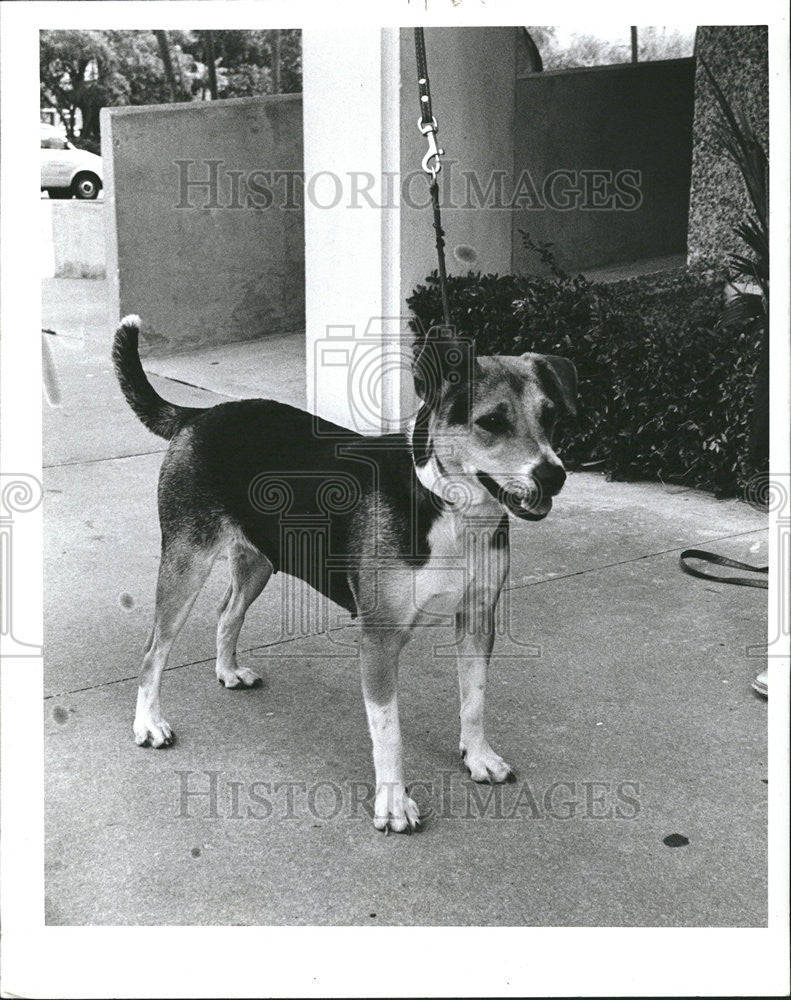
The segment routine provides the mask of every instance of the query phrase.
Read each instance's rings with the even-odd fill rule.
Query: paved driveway
[[[765,516],[745,504],[658,485],[608,483],[596,474],[573,474],[548,521],[514,528],[511,583],[505,604],[508,629],[496,644],[488,704],[490,740],[518,771],[517,783],[492,790],[467,780],[458,762],[456,673],[444,630],[430,630],[408,648],[402,670],[401,697],[407,773],[429,819],[422,834],[382,837],[368,819],[372,768],[351,625],[338,610],[328,631],[294,637],[281,632],[279,578],[250,611],[240,645],[242,661],[263,669],[265,686],[242,694],[219,688],[212,674],[215,610],[225,588],[225,566],[219,562],[174,651],[164,685],[165,706],[179,741],[166,752],[136,748],[131,731],[137,668],[151,621],[158,552],[154,490],[163,444],[138,425],[114,385],[107,357],[109,342],[101,282],[47,282],[44,318],[64,401],[45,413],[47,918],[53,924],[244,924],[763,925],[766,920],[766,705],[749,688],[762,663],[747,652],[765,637],[765,593],[694,580],[678,572],[678,550],[693,544],[753,562],[766,561]],[[160,378],[158,389],[178,402],[218,401],[225,397]]]

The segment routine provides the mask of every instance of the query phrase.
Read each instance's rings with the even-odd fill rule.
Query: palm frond
[[[726,328],[748,328],[764,321],[765,315],[764,306],[760,295],[738,293],[725,305],[719,319],[720,326]]]
[[[734,227],[734,232],[752,255],[732,253],[729,258],[733,279],[746,278],[759,284],[764,300],[768,299],[769,287],[769,172],[768,155],[749,120],[742,109],[732,107],[705,60],[698,56],[720,110],[717,133],[726,153],[740,171],[753,212]],[[767,308],[765,300],[762,309],[765,316]]]

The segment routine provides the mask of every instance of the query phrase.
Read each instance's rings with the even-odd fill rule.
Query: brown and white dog
[[[139,318],[127,315],[116,332],[113,350],[114,367],[127,402],[148,429],[171,442],[161,468],[158,496],[162,543],[154,625],[143,660],[133,729],[139,746],[166,747],[175,739],[160,705],[160,683],[172,646],[220,550],[228,552],[231,580],[218,622],[216,676],[228,688],[257,686],[261,677],[236,661],[236,646],[246,612],[276,570],[298,577],[359,618],[363,694],[372,742],[376,782],[373,823],[378,830],[409,831],[419,825],[418,809],[405,788],[397,694],[398,656],[416,626],[454,618],[461,705],[460,751],[474,781],[502,782],[512,777],[511,767],[488,745],[483,726],[486,674],[493,645],[495,608],[509,567],[509,517],[535,521],[545,518],[567,476],[550,442],[557,413],[576,413],[576,372],[568,359],[535,354],[471,359],[466,344],[428,340],[415,368],[415,386],[423,402],[411,433],[368,438],[276,401],[251,399],[203,408],[182,407],[164,401],[148,382],[138,356]],[[306,554],[289,541],[283,525],[322,525],[321,542]]]

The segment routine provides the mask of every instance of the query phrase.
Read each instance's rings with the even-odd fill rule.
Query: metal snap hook
[[[422,168],[425,172],[432,175],[432,179],[435,179],[441,168],[440,156],[444,155],[444,150],[438,146],[436,137],[437,127],[436,119],[432,117],[431,122],[424,123],[422,119],[418,118],[418,126],[421,133],[426,137],[429,147],[421,162]]]

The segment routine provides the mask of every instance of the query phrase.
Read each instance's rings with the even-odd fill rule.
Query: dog
[[[567,475],[550,442],[558,415],[576,415],[577,380],[574,365],[566,358],[529,353],[516,357],[470,357],[469,344],[445,331],[427,338],[414,364],[415,388],[422,404],[409,432],[369,438],[272,399],[249,399],[200,408],[178,406],[160,398],[143,371],[138,352],[139,317],[124,317],[114,337],[113,362],[121,388],[133,412],[152,433],[171,441],[160,471],[158,494],[161,548],[154,623],[142,663],[133,729],[138,746],[168,747],[175,738],[160,705],[160,684],[170,650],[218,554],[227,550],[231,580],[217,623],[216,677],[227,688],[250,688],[262,683],[256,672],[237,663],[236,647],[246,612],[277,570],[298,577],[358,618],[362,685],[375,769],[374,826],[381,831],[410,832],[420,824],[418,808],[405,789],[397,695],[398,656],[416,626],[454,620],[460,694],[460,754],[472,778],[480,783],[513,780],[512,768],[488,745],[483,724],[486,677],[495,634],[495,608],[509,568],[509,521],[542,521]]]

